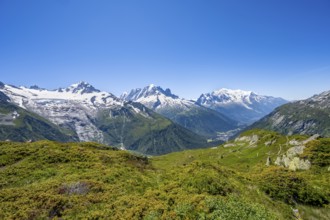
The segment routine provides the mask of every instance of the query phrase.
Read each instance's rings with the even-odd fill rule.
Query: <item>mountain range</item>
[[[178,125],[138,103],[122,101],[111,93],[103,92],[84,82],[79,82],[68,87],[51,91],[34,86],[29,88],[1,84],[0,91],[8,97],[7,101],[12,105],[50,121],[53,125],[70,132],[73,137],[71,140],[88,141],[93,141],[147,154],[163,154],[169,152],[206,146],[208,145],[205,138],[198,135]],[[19,135],[11,138],[11,140],[20,141]],[[10,125],[1,124],[7,128],[12,126]],[[59,138],[58,141],[65,141],[68,139],[63,139]],[[8,138],[1,137],[3,140]]]
[[[152,155],[163,154],[175,151],[204,147],[208,147],[216,143],[208,143],[207,139],[212,140],[219,140],[222,134],[226,134],[224,139],[238,132],[244,126],[254,122],[245,129],[258,128],[273,130],[285,134],[319,134],[323,136],[329,136],[329,120],[330,92],[326,92],[301,101],[280,105],[287,102],[284,99],[258,95],[248,91],[224,89],[201,95],[197,101],[183,99],[172,93],[170,89],[163,89],[159,86],[151,85],[141,89],[136,89],[124,94],[119,98],[110,93],[101,91],[86,82],[79,82],[68,87],[54,90],[43,89],[36,86],[28,87],[17,87],[0,83],[0,140],[22,141],[46,139],[58,141],[78,141],[87,142],[92,141],[142,153]]]
[[[200,135],[208,137],[216,137],[219,132],[225,132],[231,130],[236,129],[238,124],[237,122],[218,112],[200,105],[194,101],[182,99],[176,95],[172,94],[170,89],[165,90],[158,86],[150,85],[149,86],[132,90],[128,93],[124,93],[121,98],[126,101],[131,101],[138,102],[173,121],[186,128]]]
[[[237,90],[225,89],[221,89],[209,93],[203,94],[198,98],[197,103],[208,108],[213,109],[223,114],[232,119],[237,121],[241,124],[248,125],[258,120],[273,111],[275,108],[288,102],[282,98],[278,98],[269,96],[257,95],[256,93],[249,91]]]
[[[142,104],[188,129],[198,134],[211,138],[227,140],[233,134],[237,133],[241,128],[258,120],[269,113],[277,107],[287,102],[285,99],[259,95],[249,91],[224,89],[201,95],[197,101],[187,100],[183,99],[172,93],[170,89],[164,89],[158,86],[152,84],[143,88],[134,89],[121,95],[122,100],[138,102]]]

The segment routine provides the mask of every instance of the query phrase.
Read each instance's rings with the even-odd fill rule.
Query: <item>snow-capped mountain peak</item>
[[[98,93],[101,92],[100,90],[96,89],[90,84],[86,82],[82,81],[71,85],[65,89],[63,89],[61,88],[56,91],[62,92],[64,91],[79,94],[90,93],[94,93],[94,92]]]
[[[153,101],[151,100],[157,101],[157,99],[166,99],[164,98],[171,99],[179,99],[179,97],[173,94],[172,93],[170,89],[163,89],[159,86],[153,85],[155,84],[150,84],[150,85],[143,88],[132,89],[129,93],[126,92],[121,95],[121,99],[128,101],[132,101],[144,103],[146,100]]]
[[[211,93],[216,94],[230,94],[240,96],[245,95],[249,95],[254,92],[250,91],[247,91],[238,89],[234,90],[235,89],[220,88],[222,89],[217,90]]]
[[[163,89],[160,87],[152,84],[143,88],[133,89],[128,93],[124,93],[121,98],[127,101],[139,102],[147,107],[168,118],[186,128],[198,134],[214,138],[218,136],[218,132],[226,131],[237,128],[237,123],[218,112],[204,107],[198,104],[194,101],[182,99],[172,93],[170,89]]]
[[[123,93],[120,98],[126,101],[132,101],[141,103],[149,108],[153,109],[154,110],[159,109],[163,109],[169,107],[176,107],[185,108],[189,105],[193,105],[193,102],[187,100],[181,99],[177,96],[173,94],[172,94],[171,90],[167,88],[165,90],[159,86],[153,85],[155,84],[151,84],[143,88],[132,89],[129,93]]]
[[[232,118],[243,123],[250,123],[255,121],[269,113],[275,108],[287,102],[286,100],[279,98],[268,96],[259,95],[251,91],[237,90],[223,88],[218,90],[217,90],[210,93],[202,94],[196,102],[206,107],[211,108],[231,117]]]
[[[251,91],[246,91],[237,89],[237,90],[222,88],[211,93],[203,94],[201,96],[198,100],[199,103],[205,105],[210,104],[215,102],[224,104],[231,103],[235,103],[243,105],[247,108],[251,108],[246,104],[251,104],[252,101],[251,98],[257,96],[256,94]]]
[[[157,86],[153,84],[149,84],[151,85],[147,86],[148,90],[152,90],[153,88],[157,87]]]
[[[216,90],[210,93],[202,94],[198,100],[197,102],[200,104],[205,105],[215,105],[213,104],[222,105],[229,105],[233,104],[240,105],[244,106],[245,108],[252,109],[251,106],[252,105],[256,103],[265,102],[270,102],[274,99],[278,99],[270,96],[258,95],[257,93],[250,91],[248,91],[237,89],[236,90],[223,88],[222,89]]]
[[[101,130],[97,128],[94,121],[98,116],[99,112],[105,110],[113,112],[120,112],[122,108],[132,110],[138,115],[140,110],[131,105],[127,105],[121,100],[112,94],[107,92],[102,92],[85,82],[80,82],[70,86],[65,89],[50,90],[42,89],[34,86],[29,88],[21,86],[22,87],[17,87],[9,85],[0,85],[0,91],[10,98],[10,102],[44,117],[48,119],[55,124],[72,129],[76,132],[80,140],[84,141],[97,140],[103,143],[103,134]],[[143,111],[140,115],[144,116]]]
[[[52,101],[61,102],[66,102],[69,100],[81,103],[83,103],[91,108],[102,107],[100,106],[109,107],[115,105],[123,105],[123,102],[112,94],[107,92],[102,92],[91,85],[85,82],[81,82],[72,85],[64,89],[51,90],[41,89],[35,86],[28,88],[23,86],[19,87],[4,84],[0,90],[9,96],[11,100],[23,108],[29,108],[41,102],[54,102]]]

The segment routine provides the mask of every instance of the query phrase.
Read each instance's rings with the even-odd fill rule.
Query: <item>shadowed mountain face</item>
[[[276,97],[258,95],[250,91],[235,90],[225,89],[221,89],[210,93],[202,94],[196,102],[201,105],[215,110],[223,114],[232,119],[237,121],[241,124],[250,124],[258,120],[268,114],[272,111],[277,107],[283,104],[287,103],[287,101],[281,98],[274,98]]]
[[[188,148],[204,147],[207,144],[205,139],[179,126],[173,126],[173,122],[167,119],[138,103],[126,102],[119,99],[112,94],[98,90],[89,84],[84,82],[71,85],[67,88],[50,91],[35,86],[31,88],[19,87],[1,84],[0,90],[5,95],[6,103],[22,108],[27,112],[32,112],[36,115],[49,121],[67,131],[80,141],[93,141],[127,149],[133,149],[142,153],[167,153]],[[163,136],[175,128],[176,132],[172,132],[171,142],[164,141],[167,137]],[[50,139],[42,136],[36,139]],[[147,145],[149,150],[145,150]],[[192,135],[196,138],[191,139]],[[150,149],[151,146],[156,149]],[[155,140],[158,144],[154,144]],[[184,147],[182,143],[186,144]]]
[[[142,104],[177,123],[182,126],[198,134],[208,137],[217,137],[218,132],[224,132],[238,128],[237,127],[237,122],[218,112],[200,105],[193,101],[182,99],[176,95],[172,94],[170,89],[165,89],[165,90],[158,86],[151,85],[144,88],[134,89],[129,92],[122,95],[121,98],[124,100],[138,102]]]
[[[323,136],[330,137],[330,91],[319,94],[305,100],[298,101],[284,105],[274,110],[273,112],[251,126],[251,128],[260,128],[272,130],[285,134],[306,134],[308,135],[319,134]]]

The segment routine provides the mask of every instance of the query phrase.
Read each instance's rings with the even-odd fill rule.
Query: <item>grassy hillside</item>
[[[292,208],[298,209],[299,215],[306,219],[330,219],[329,204],[330,196],[329,177],[329,139],[321,139],[310,142],[302,156],[313,161],[311,170],[294,172],[274,165],[265,166],[267,156],[275,157],[282,145],[281,151],[285,151],[288,139],[276,133],[255,130],[245,134],[246,136],[257,135],[259,140],[253,143],[242,140],[230,143],[230,147],[221,146],[217,148],[185,151],[152,158],[147,158],[93,143],[68,143],[62,144],[46,141],[31,143],[0,143],[0,219],[45,219],[49,218],[76,219],[230,219],[296,219]],[[296,136],[289,139],[303,140],[308,137]],[[265,146],[270,140],[272,144]]]
[[[259,130],[251,130],[244,133],[237,139],[227,143],[217,148],[188,151],[170,154],[159,157],[153,159],[153,163],[156,168],[170,170],[183,166],[184,167],[194,163],[209,163],[235,171],[235,176],[238,176],[246,181],[244,191],[248,193],[242,197],[258,200],[255,193],[259,194],[267,195],[267,199],[263,198],[266,203],[269,198],[280,207],[281,212],[289,214],[291,208],[299,209],[299,215],[306,219],[330,219],[330,208],[329,204],[330,198],[330,138],[323,138],[308,142],[304,151],[305,152],[298,157],[310,160],[312,165],[310,170],[292,172],[287,168],[274,165],[274,162],[278,156],[285,154],[290,147],[289,141],[297,141],[302,142],[308,138],[308,136],[284,136],[274,132]],[[270,159],[270,166],[265,166],[268,158]],[[266,204],[269,209],[272,205]],[[253,141],[253,137],[259,137]]]

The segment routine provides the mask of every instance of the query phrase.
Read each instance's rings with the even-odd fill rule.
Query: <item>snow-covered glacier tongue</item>
[[[78,136],[80,141],[96,141],[101,143],[105,142],[103,133],[94,123],[100,109],[105,108],[116,108],[121,107],[125,104],[119,99],[110,93],[101,91],[96,89],[91,85],[85,82],[80,82],[65,88],[61,88],[54,90],[50,90],[42,89],[36,86],[28,88],[24,87],[17,87],[9,85],[3,85],[0,90],[10,97],[11,101],[21,107],[38,114],[46,118],[52,122],[62,127],[75,131]]]

